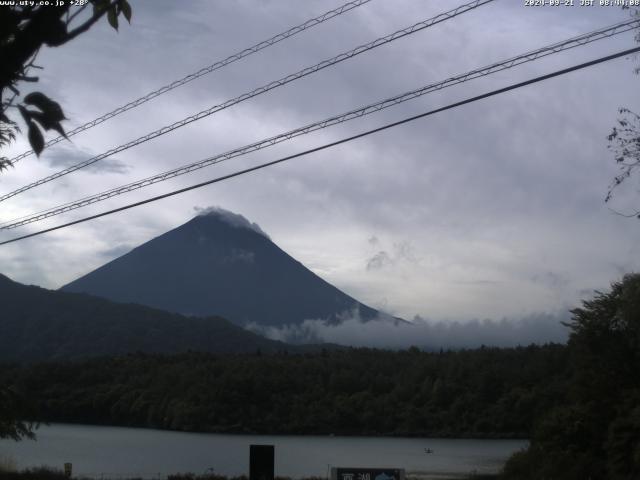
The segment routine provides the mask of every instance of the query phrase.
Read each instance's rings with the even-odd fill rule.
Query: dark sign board
[[[365,467],[361,468],[339,468],[332,468],[332,480],[404,480],[405,474],[404,469],[392,468],[369,468]]]
[[[274,445],[250,445],[250,480],[274,480]]]

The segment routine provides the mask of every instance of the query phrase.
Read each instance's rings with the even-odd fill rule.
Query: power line
[[[0,242],[0,246],[26,239],[102,217],[183,193],[245,174],[326,149],[376,133],[438,113],[494,96],[555,77],[628,55],[640,52],[640,46],[626,50],[594,60],[560,70],[522,82],[495,90],[476,96],[433,110],[395,122],[326,144],[275,160],[206,181],[124,206],[36,232],[12,239]]]
[[[546,56],[583,45],[640,27],[640,20],[626,20],[626,21],[559,42],[480,68],[374,103],[364,107],[346,112],[251,144],[186,165],[87,197],[15,219],[0,224],[0,229],[11,229],[51,217],[157,183],[246,154],[331,126],[359,118],[419,97],[426,94],[539,59]]]
[[[249,99],[336,64],[365,52],[412,34],[467,12],[495,0],[476,0],[470,3],[460,6],[454,9],[377,39],[314,65],[301,70],[234,98],[223,103],[197,113],[179,121],[150,133],[98,155],[29,184],[0,197],[1,202],[26,191],[86,167],[108,157],[153,139]]]
[[[207,66],[180,79],[163,86],[156,90],[111,111],[68,132],[66,137],[70,137],[102,123],[118,115],[143,104],[161,95],[246,57],[278,43],[303,31],[309,29],[369,2],[372,0],[353,0],[335,9],[326,12],[288,30],[231,55],[224,59]],[[12,165],[34,153],[33,149],[29,150],[9,160]],[[64,136],[59,136],[45,143],[45,148],[65,140]]]

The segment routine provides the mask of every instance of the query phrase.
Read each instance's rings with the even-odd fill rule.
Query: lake
[[[146,478],[164,478],[167,474],[182,472],[204,473],[210,469],[219,474],[234,476],[249,473],[249,444],[271,444],[275,446],[275,475],[297,478],[312,476],[326,477],[330,467],[392,467],[405,468],[408,475],[430,478],[446,478],[451,474],[489,473],[498,472],[510,454],[528,445],[526,440],[478,440],[456,439],[309,436],[282,436],[207,434],[175,432],[147,429],[59,424],[40,427],[36,442],[26,440],[19,442],[0,440],[0,462],[7,458],[16,462],[19,469],[44,465],[62,469],[64,462],[73,462],[73,475],[97,478],[135,476]],[[433,450],[429,455],[424,452],[426,448]]]

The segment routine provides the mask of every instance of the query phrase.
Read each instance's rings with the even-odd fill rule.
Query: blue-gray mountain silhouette
[[[242,216],[220,209],[210,209],[183,225],[155,238],[105,265],[63,287],[64,291],[86,293],[106,298],[113,301],[136,303],[180,314],[200,316],[218,315],[240,325],[255,324],[269,326],[276,326],[301,323],[306,319],[322,319],[333,323],[357,311],[361,319],[368,320],[378,315],[377,311],[357,301],[320,278],[282,250],[255,224],[250,223]]]
[[[88,295],[47,290],[36,286],[28,286],[15,282],[0,273],[0,362],[24,362],[64,360],[109,355],[121,355],[135,352],[172,354],[190,351],[222,353],[253,353],[257,351],[272,353],[285,350],[300,351],[300,347],[295,347],[261,337],[219,317],[188,317],[138,305],[117,303]],[[309,347],[310,352],[316,347]]]

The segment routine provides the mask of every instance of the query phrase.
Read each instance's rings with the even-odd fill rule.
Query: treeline
[[[543,415],[534,420],[529,450],[514,455],[506,465],[504,476],[509,479],[526,480],[554,479],[569,480],[599,479],[626,480],[640,480],[640,274],[627,275],[622,282],[615,283],[609,293],[598,293],[594,299],[584,302],[583,307],[573,310],[573,319],[569,325],[572,331],[567,347],[569,376],[562,390],[562,401]]]
[[[13,382],[33,404],[40,420],[144,427],[205,432],[386,435],[525,438],[529,436],[533,420],[561,402],[569,373],[567,349],[559,344],[508,349],[483,348],[467,351],[427,353],[414,348],[399,352],[365,349],[352,349],[301,355],[222,355],[191,353],[172,356],[140,354],[70,363],[48,363],[26,366],[0,366],[0,383]]]
[[[147,427],[208,432],[387,435],[474,437],[529,437],[530,448],[514,455],[506,464],[503,478],[525,480],[555,479],[570,480],[599,479],[628,480],[640,478],[640,274],[634,274],[613,285],[610,293],[600,293],[573,311],[568,345],[533,346],[507,349],[483,348],[474,350],[427,353],[414,348],[399,352],[364,349],[349,349],[308,354],[262,354],[226,355],[195,353],[172,355],[137,354],[67,363],[48,363],[19,366],[0,365],[0,386],[10,385],[11,396],[0,396],[0,434],[4,418],[19,418],[3,405],[20,393],[22,413],[29,408],[39,420]]]

